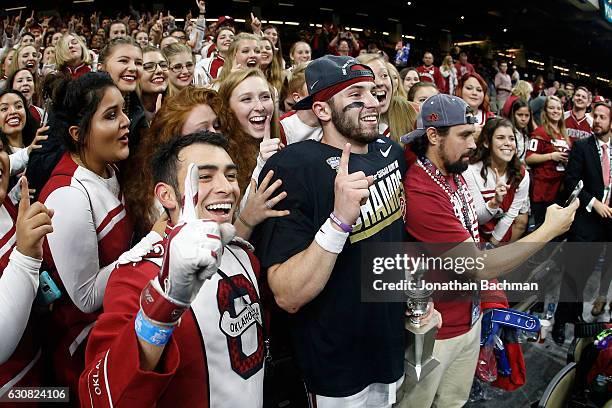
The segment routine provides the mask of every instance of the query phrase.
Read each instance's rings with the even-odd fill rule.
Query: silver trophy
[[[433,369],[439,365],[439,361],[432,357],[433,349],[437,332],[438,317],[434,316],[425,324],[421,324],[420,318],[428,312],[428,305],[431,300],[432,290],[425,287],[424,275],[426,270],[421,268],[415,271],[406,271],[406,279],[408,282],[408,288],[405,292],[408,298],[407,303],[408,312],[412,315],[406,319],[406,332],[405,371],[406,375],[411,378],[414,382],[418,382],[429,374]]]

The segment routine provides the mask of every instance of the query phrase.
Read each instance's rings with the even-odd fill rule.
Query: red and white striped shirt
[[[44,245],[44,261],[48,271],[62,291],[62,298],[55,302],[50,321],[52,326],[47,333],[53,338],[44,343],[50,347],[48,353],[54,353],[54,366],[58,380],[76,390],[79,373],[83,368],[83,344],[100,311],[107,282],[119,256],[129,248],[132,232],[132,225],[127,216],[116,175],[111,168],[112,177],[105,179],[79,165],[66,152],[53,171],[51,177],[42,190],[39,199],[49,208],[54,210],[53,225],[54,231],[46,237]]]
[[[41,261],[23,255],[14,249],[16,242],[16,227],[17,209],[7,196],[0,208],[0,387],[0,395],[4,395],[12,386],[35,386],[40,385],[40,372],[38,363],[41,354],[40,347],[40,336],[36,334],[37,324],[30,314],[32,305],[38,286],[38,272]],[[18,407],[24,404],[3,403],[8,407]]]

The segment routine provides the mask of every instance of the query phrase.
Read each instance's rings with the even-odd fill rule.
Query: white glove
[[[169,235],[162,265],[158,279],[161,287],[166,296],[172,300],[184,304],[190,304],[196,296],[205,280],[209,279],[217,270],[222,258],[223,246],[232,240],[235,234],[235,228],[230,224],[219,225],[216,221],[197,219],[196,207],[198,190],[198,168],[192,163],[189,167],[185,182],[185,199],[179,222]]]
[[[154,244],[162,240],[162,237],[158,233],[154,231],[150,231],[146,236],[141,239],[136,245],[124,253],[119,257],[117,261],[117,265],[121,265],[140,262],[146,254],[147,255],[153,248]]]

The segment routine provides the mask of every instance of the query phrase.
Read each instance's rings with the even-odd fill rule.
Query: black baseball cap
[[[305,75],[306,83],[309,95],[295,104],[293,110],[303,110],[310,109],[314,101],[314,96],[320,92],[340,84],[361,78],[365,81],[374,81],[374,74],[371,68],[358,62],[355,58],[344,56],[337,56],[327,55],[310,62],[305,70]]]

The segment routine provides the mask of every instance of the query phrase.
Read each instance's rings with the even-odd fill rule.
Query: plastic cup
[[[549,320],[541,319],[540,322],[541,326],[539,343],[544,343],[545,340],[549,333],[551,332],[552,328],[552,322]]]

